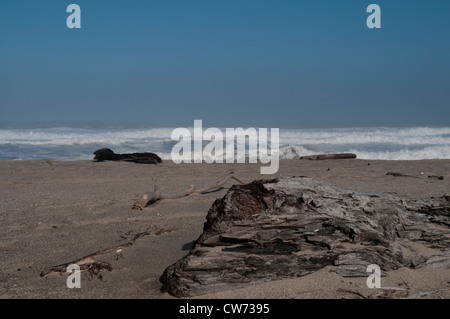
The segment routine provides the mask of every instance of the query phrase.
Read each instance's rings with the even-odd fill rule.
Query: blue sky
[[[24,125],[30,122],[56,124],[115,124],[161,126],[190,126],[195,119],[202,119],[205,126],[325,127],[378,126],[450,125],[450,0],[388,0],[328,0],[289,1],[261,0],[121,1],[78,0],[64,1],[28,1],[2,0],[0,4],[0,125]],[[81,29],[68,29],[66,7],[74,2],[81,7]],[[381,7],[381,29],[368,29],[366,7],[374,2]]]

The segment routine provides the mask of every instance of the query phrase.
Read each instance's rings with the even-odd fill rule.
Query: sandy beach
[[[162,191],[175,192],[185,190],[192,184],[198,187],[207,186],[221,179],[232,171],[245,182],[281,176],[307,176],[346,189],[370,193],[394,193],[419,198],[450,196],[450,160],[387,161],[375,160],[337,160],[305,161],[292,159],[280,161],[280,169],[276,175],[260,175],[261,164],[175,164],[169,160],[157,165],[150,165],[120,162],[71,161],[0,161],[0,298],[175,298],[160,291],[161,284],[159,278],[167,267],[185,256],[201,233],[207,212],[216,199],[223,197],[234,181],[229,181],[220,191],[169,200],[158,201],[142,210],[132,210],[133,203],[144,193],[151,190],[156,184]],[[344,278],[324,268],[316,273],[299,278],[269,282],[241,289],[200,296],[206,298],[361,298],[356,292],[364,296],[373,293],[366,287],[366,278]],[[400,268],[382,278],[382,286],[408,289],[410,298],[450,298],[450,269],[437,270]],[[117,248],[96,258],[112,265],[110,270],[102,269],[98,274],[83,272],[80,289],[69,289],[66,284],[67,276],[54,272],[40,277],[41,272],[53,266],[69,262],[96,252],[132,243],[117,254]],[[404,174],[410,177],[386,175],[389,171]],[[442,179],[428,176],[442,176]]]

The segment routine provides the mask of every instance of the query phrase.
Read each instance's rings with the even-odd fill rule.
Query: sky
[[[291,0],[183,0],[116,1],[84,0],[31,1],[1,0],[0,5],[0,127],[38,123],[52,125],[101,125],[192,126],[195,119],[202,119],[204,126],[234,127],[238,126],[283,127],[447,126],[450,122],[450,2],[446,0]],[[368,4],[379,4],[381,11],[381,29],[369,29],[366,24]],[[67,28],[67,6],[73,3],[81,7],[81,29]]]

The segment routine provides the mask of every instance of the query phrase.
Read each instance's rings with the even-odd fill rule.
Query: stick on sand
[[[184,197],[194,193],[202,194],[216,190],[223,186],[229,179],[233,179],[237,181],[242,184],[246,184],[242,180],[235,176],[233,172],[229,174],[229,175],[210,186],[197,190],[195,188],[192,184],[189,189],[180,192],[174,193],[165,193],[160,191],[156,185],[153,191],[143,194],[139,200],[134,203],[132,209],[137,210],[141,210],[148,205],[162,199],[174,199]]]

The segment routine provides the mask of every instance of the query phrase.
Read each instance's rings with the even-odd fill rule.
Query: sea
[[[355,153],[359,159],[378,160],[410,160],[433,159],[450,159],[450,127],[435,127],[420,126],[416,127],[362,127],[340,128],[279,128],[279,158],[284,159],[293,159],[308,155],[334,153]],[[54,127],[0,128],[0,160],[59,160],[63,161],[78,160],[93,160],[93,152],[101,148],[109,148],[117,153],[152,152],[157,154],[164,160],[170,160],[172,148],[180,141],[170,139],[175,127],[140,127],[136,128],[107,126],[89,127],[55,126]],[[212,142],[207,140],[202,145]],[[223,131],[225,137],[225,127]]]

